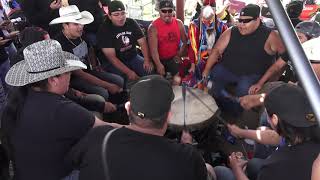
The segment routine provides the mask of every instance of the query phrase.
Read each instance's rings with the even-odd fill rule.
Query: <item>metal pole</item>
[[[299,78],[299,82],[301,83],[307,94],[309,101],[310,102],[316,117],[320,125],[320,87],[319,82],[312,68],[310,63],[305,54],[303,48],[302,48],[289,18],[284,9],[282,4],[280,0],[267,0],[268,7],[269,7],[274,20],[277,27],[280,33],[282,39],[285,45],[296,70]]]

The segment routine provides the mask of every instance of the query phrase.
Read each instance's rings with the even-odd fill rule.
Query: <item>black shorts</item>
[[[169,59],[167,60],[161,60],[161,62],[163,65],[165,69],[166,73],[168,72],[173,76],[177,75],[179,71],[179,63],[177,62],[173,59]]]

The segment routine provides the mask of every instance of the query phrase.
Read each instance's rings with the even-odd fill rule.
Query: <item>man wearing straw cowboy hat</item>
[[[24,51],[24,60],[19,62],[12,66],[6,76],[6,81],[9,85],[19,87],[12,89],[8,99],[8,105],[5,107],[2,118],[1,127],[4,134],[2,142],[6,144],[9,150],[10,157],[13,161],[15,179],[20,180],[40,179],[53,180],[61,179],[69,175],[72,171],[71,161],[66,158],[67,153],[75,143],[86,134],[88,130],[95,126],[108,124],[96,118],[87,110],[67,99],[62,95],[69,89],[70,72],[79,69],[85,69],[86,65],[81,62],[78,57],[70,53],[63,51],[59,43],[54,40],[44,40],[26,47]]]
[[[82,36],[83,30],[84,25],[89,24],[93,21],[93,17],[91,13],[87,11],[80,12],[77,6],[73,5],[59,8],[60,17],[52,20],[49,24],[62,24],[62,31],[54,38],[59,41],[64,51],[70,52],[74,54],[87,64],[88,68],[87,70],[80,70],[73,72],[73,75],[71,79],[71,86],[77,89],[87,93],[96,94],[101,95],[107,101],[109,97],[109,93],[114,94],[119,93],[123,86],[123,78],[118,75],[102,71],[100,66],[98,65],[96,57],[95,57],[93,48],[88,45],[85,40]]]

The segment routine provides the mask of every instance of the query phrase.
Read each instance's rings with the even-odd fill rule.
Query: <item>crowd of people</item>
[[[0,164],[2,168],[0,178],[21,180],[40,179],[56,180],[101,179],[165,179],[169,180],[184,179],[230,180],[305,179],[320,179],[320,136],[319,125],[288,53],[275,26],[270,28],[262,20],[260,6],[253,4],[248,4],[240,11],[237,20],[223,7],[224,13],[217,12],[215,0],[205,0],[199,5],[197,14],[190,23],[187,30],[183,22],[175,17],[175,8],[172,0],[161,0],[158,5],[159,17],[153,20],[145,32],[135,19],[127,18],[126,6],[120,1],[84,0],[71,0],[65,5],[59,0],[24,0],[18,10],[22,9],[31,25],[20,32],[13,29],[12,23],[2,8],[0,18],[0,77],[1,143]],[[204,159],[199,151],[193,145],[193,137],[187,130],[183,130],[179,143],[165,136],[172,117],[171,107],[175,96],[172,86],[181,85],[192,88],[196,87],[213,96],[227,123],[226,127],[233,137],[255,140],[255,157],[249,160],[247,155],[239,152],[233,152],[229,155],[228,162],[215,167]],[[317,77],[320,78],[320,24],[315,21],[302,21],[298,19],[303,3],[294,1],[286,7],[298,37]],[[256,108],[263,108],[258,129],[244,129],[230,122],[237,122],[243,111]],[[127,115],[129,123],[121,121],[111,121],[106,117],[113,117],[113,113],[123,110]],[[15,47],[17,37],[19,41],[19,48]]]

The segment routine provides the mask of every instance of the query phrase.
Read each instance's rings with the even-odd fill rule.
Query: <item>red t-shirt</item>
[[[180,31],[177,19],[173,18],[171,23],[168,24],[164,22],[161,18],[158,18],[152,23],[157,30],[158,46],[158,51],[160,60],[167,60],[173,58],[177,53],[179,49],[180,39]]]

